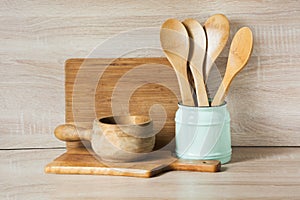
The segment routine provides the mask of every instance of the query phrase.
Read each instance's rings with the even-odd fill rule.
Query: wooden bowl
[[[126,162],[131,161],[138,160],[144,157],[145,155],[153,150],[155,143],[155,136],[153,132],[153,123],[151,119],[147,116],[110,116],[105,118],[96,119],[93,124],[93,132],[90,142],[91,140],[92,147],[96,154],[100,156],[104,160],[118,162]]]

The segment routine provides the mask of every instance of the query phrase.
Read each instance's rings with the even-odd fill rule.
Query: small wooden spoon
[[[203,78],[203,65],[205,57],[206,48],[207,44],[206,37],[203,27],[194,19],[187,19],[183,21],[183,23],[191,39],[190,46],[189,59],[190,67],[192,74],[194,78],[197,98],[198,106],[209,106],[209,104],[205,86]]]
[[[206,33],[207,41],[207,48],[206,61],[204,71],[204,81],[207,82],[207,79],[211,70],[212,66],[216,59],[222,51],[226,44],[229,36],[230,30],[229,22],[227,18],[222,14],[217,14],[212,16],[205,22],[204,27]]]
[[[193,99],[187,75],[187,63],[189,52],[189,39],[188,34],[184,26],[181,22],[176,19],[169,19],[164,22],[161,28],[160,35],[160,39],[162,48],[167,58],[173,67],[175,71],[178,81],[183,105],[191,106],[195,106]]]
[[[228,58],[226,71],[224,77],[220,86],[213,100],[212,105],[212,106],[216,106],[221,105],[224,101],[226,95],[230,85],[233,79],[237,74],[237,73],[241,71],[246,64],[251,54],[252,50],[253,42],[253,38],[251,30],[247,27],[242,27],[244,28],[239,29],[237,33],[235,35],[232,41],[230,48],[229,56]]]

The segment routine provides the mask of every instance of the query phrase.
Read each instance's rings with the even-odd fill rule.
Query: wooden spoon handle
[[[221,165],[220,161],[216,160],[187,160],[179,159],[171,164],[169,167],[171,168],[171,170],[189,171],[208,172],[219,172],[221,169]]]
[[[211,102],[211,106],[218,106],[222,104],[223,104],[224,101],[228,91],[230,84],[231,81],[228,81],[229,79],[225,77],[224,78],[221,83],[215,95],[212,104]]]
[[[206,90],[203,78],[203,66],[205,55],[206,48],[207,44],[205,32],[203,28],[199,22],[194,19],[189,18],[191,19],[187,19],[182,22],[187,30],[189,36],[191,40],[190,39],[189,63],[195,84],[195,86],[197,97],[198,106],[209,106],[209,104]]]
[[[203,78],[203,77],[199,70],[197,70],[197,68],[191,64],[190,65],[190,69],[191,67],[192,74],[194,78],[195,85],[197,97],[198,106],[201,106],[208,107],[209,105],[208,97],[205,84]]]
[[[169,19],[163,23],[161,28],[160,35],[160,39],[162,48],[167,58],[171,64],[175,71],[178,81],[183,105],[194,106],[193,96],[192,95],[191,90],[188,79],[187,72],[187,63],[189,52],[189,38],[186,29],[182,23],[176,19]]]
[[[93,130],[89,129],[79,128],[72,124],[65,124],[57,126],[54,132],[56,137],[61,140],[64,141],[68,142],[77,141],[86,140],[90,141]]]
[[[181,95],[183,105],[190,106],[195,106],[194,100],[193,97],[191,90],[191,87],[189,83],[187,72],[182,72],[178,71],[175,69],[176,74],[178,82]],[[182,66],[186,65],[186,61],[180,58],[176,59],[179,60],[181,59],[182,62],[181,65]]]

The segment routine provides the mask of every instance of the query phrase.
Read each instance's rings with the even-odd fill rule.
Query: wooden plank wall
[[[228,100],[232,115],[233,137],[233,145],[244,146],[300,146],[300,117],[298,100],[300,96],[299,68],[300,64],[300,3],[296,0],[282,1],[278,0],[272,1],[238,1],[234,0],[222,1],[155,1],[99,1],[95,0],[53,1],[47,0],[43,1],[3,0],[0,4],[0,83],[0,149],[47,147],[59,147],[65,145],[54,138],[53,129],[59,124],[64,122],[64,61],[69,58],[87,57],[95,47],[115,35],[140,28],[153,27],[153,31],[149,31],[142,37],[138,31],[134,32],[142,40],[146,49],[139,49],[134,45],[135,39],[123,40],[106,47],[96,54],[90,55],[96,57],[117,57],[126,48],[135,50],[124,53],[122,57],[151,57],[164,56],[158,47],[159,43],[158,29],[165,19],[175,17],[181,20],[185,18],[192,17],[203,23],[210,15],[217,13],[224,13],[231,22],[231,38],[236,30],[240,27],[246,25],[250,26],[254,34],[254,48],[253,55],[247,67],[236,79],[233,83]],[[225,49],[217,63],[225,63],[229,45]]]

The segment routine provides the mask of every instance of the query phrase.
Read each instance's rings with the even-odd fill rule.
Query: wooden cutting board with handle
[[[174,119],[178,101],[180,101],[180,94],[175,72],[166,58],[135,58],[101,59],[76,59],[68,59],[65,64],[65,94],[66,104],[65,119],[66,123],[74,123],[82,127],[91,128],[93,120],[104,116],[117,115],[150,115],[156,125],[155,130],[157,132],[155,149],[159,149],[167,145],[174,139],[175,127]],[[80,147],[80,142],[67,142],[67,148]]]
[[[160,174],[164,172],[177,170],[184,171],[211,172],[219,172],[221,168],[220,162],[215,160],[184,160],[178,159],[172,156],[170,151],[160,151],[149,156],[145,160],[136,162],[122,163],[105,162],[98,158],[91,150],[83,148],[74,148],[69,150],[57,158],[52,162],[48,164],[45,168],[45,173],[68,174],[102,175],[125,176],[139,177],[144,178],[149,178]]]

